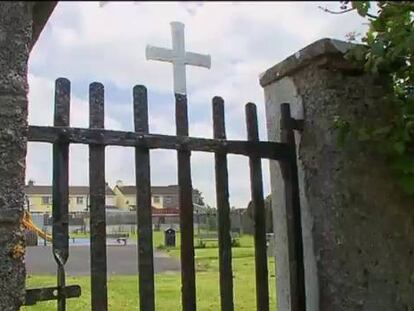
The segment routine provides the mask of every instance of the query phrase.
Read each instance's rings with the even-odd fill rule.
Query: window
[[[42,199],[42,204],[45,205],[51,204],[51,197],[49,196],[43,196]]]
[[[154,196],[153,198],[153,202],[156,203],[160,203],[160,197],[158,196]]]
[[[172,203],[172,197],[170,196],[166,196],[164,199],[164,203],[168,204]]]
[[[77,204],[83,204],[83,197],[77,197],[76,200]]]

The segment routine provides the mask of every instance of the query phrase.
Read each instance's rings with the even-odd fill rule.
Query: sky
[[[53,125],[54,81],[61,76],[71,80],[71,126],[88,127],[89,114],[88,99],[89,83],[100,82],[105,85],[105,125],[106,129],[133,131],[132,92],[134,85],[143,84],[148,88],[150,133],[175,135],[172,64],[145,59],[145,48],[147,44],[171,49],[170,21],[179,21],[185,23],[185,42],[187,51],[211,55],[211,69],[187,66],[187,87],[190,136],[212,138],[212,123],[211,100],[216,95],[224,98],[227,135],[228,139],[246,139],[244,105],[248,102],[256,103],[258,111],[260,139],[267,140],[263,89],[259,83],[259,75],[266,70],[307,45],[319,39],[329,37],[346,41],[346,34],[352,31],[363,32],[366,28],[365,21],[354,12],[341,15],[333,15],[322,11],[318,6],[339,10],[340,2],[109,2],[102,6],[99,2],[60,2],[56,7],[31,53],[29,61],[29,125]],[[118,179],[125,184],[135,184],[134,148],[107,146],[106,151],[106,180],[113,187]],[[246,207],[250,199],[248,159],[242,156],[228,156],[230,205],[239,208]],[[41,143],[28,143],[26,180],[32,179],[37,184],[52,184],[52,145]],[[191,161],[193,187],[199,189],[210,206],[215,206],[214,155],[209,153],[193,152]],[[176,152],[164,150],[151,150],[151,180],[153,186],[177,184]],[[88,185],[88,147],[84,145],[70,145],[69,185]],[[264,194],[270,193],[269,160],[262,160]]]

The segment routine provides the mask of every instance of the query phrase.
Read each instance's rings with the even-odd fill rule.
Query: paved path
[[[137,249],[137,245],[107,245],[108,270],[108,274],[129,275],[136,275],[138,270]],[[56,274],[56,265],[52,253],[52,248],[49,246],[35,246],[31,247],[27,247],[26,256],[26,266],[28,274]],[[70,246],[69,253],[69,258],[66,267],[66,275],[90,275],[90,248],[88,244],[83,246]],[[154,265],[155,273],[170,271],[180,271],[180,265],[179,260],[169,257],[167,253],[154,250]]]

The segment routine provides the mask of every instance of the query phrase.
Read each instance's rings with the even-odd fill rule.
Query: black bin
[[[169,246],[174,247],[176,246],[176,231],[174,229],[170,228],[168,229],[166,229],[164,233],[165,235],[165,246]]]

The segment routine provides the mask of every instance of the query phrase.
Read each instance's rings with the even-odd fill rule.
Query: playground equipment
[[[34,232],[43,239],[49,242],[52,242],[52,236],[49,234],[48,234],[36,226],[33,222],[31,215],[28,211],[25,210],[24,213],[22,223],[25,228],[29,230]]]

